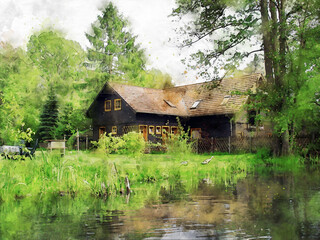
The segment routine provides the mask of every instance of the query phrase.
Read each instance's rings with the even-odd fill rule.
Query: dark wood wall
[[[93,137],[96,141],[99,137],[99,127],[105,127],[107,133],[110,133],[112,126],[117,126],[118,134],[122,134],[122,127],[124,126],[133,125],[136,121],[136,116],[135,112],[118,94],[107,88],[102,91],[97,98],[94,105],[91,110],[91,114],[93,130]],[[114,105],[114,99],[121,99],[121,110],[116,110],[115,112]],[[105,100],[111,100],[111,111],[105,111]]]
[[[131,106],[130,106],[115,92],[111,89],[107,87],[99,94],[90,111],[90,117],[92,118],[93,134],[94,141],[99,139],[99,128],[104,127],[107,133],[111,133],[113,125],[117,127],[117,135],[123,135],[123,126],[137,126],[141,125],[149,127],[153,125],[155,129],[158,126],[178,126],[177,116],[142,113],[136,113]],[[213,116],[207,116],[187,118],[179,118],[182,125],[186,131],[190,126],[190,129],[195,128],[201,128],[201,135],[203,138],[210,137],[227,137],[233,135],[235,129],[234,124],[230,125],[230,116],[220,115]],[[114,111],[114,99],[121,99],[121,110]],[[158,134],[152,135],[148,134],[148,140],[155,141],[162,135]],[[105,111],[105,100],[111,100],[111,111]]]
[[[187,121],[187,125],[191,128],[201,128],[201,134],[202,138],[211,137],[226,137],[230,136],[234,134],[234,126],[233,122],[231,127],[230,121],[230,117],[222,115],[215,115],[213,116],[207,116],[195,117],[191,118]]]
[[[136,116],[136,124],[139,125],[154,126],[155,128],[158,126],[162,126],[160,127],[166,126],[170,126],[168,127],[174,126],[178,126],[177,116],[167,115],[152,114],[144,113],[137,113]],[[148,134],[148,140],[153,142],[158,141],[161,136],[162,135],[156,134],[152,135]],[[185,122],[183,118],[179,118],[182,124],[183,123]]]

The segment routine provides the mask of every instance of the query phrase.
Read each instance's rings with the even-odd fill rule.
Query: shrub
[[[269,148],[265,147],[261,147],[263,148],[258,149],[256,154],[259,159],[264,160],[265,160],[271,157],[272,153],[272,152]]]
[[[191,153],[192,149],[192,142],[190,141],[189,130],[185,131],[180,122],[179,118],[177,118],[178,126],[178,134],[174,135],[173,134],[169,134],[169,136],[166,142],[167,150],[170,153]]]
[[[130,132],[128,133],[123,135],[122,139],[124,142],[124,147],[122,151],[122,152],[133,153],[131,154],[137,153],[141,153],[145,150],[146,144],[141,134],[134,132]]]
[[[141,134],[135,132],[132,132],[125,134],[121,137],[112,136],[110,132],[107,136],[106,134],[100,138],[98,142],[92,142],[94,146],[98,147],[98,151],[101,151],[107,154],[114,153],[129,153],[133,154],[137,153],[141,153],[144,151],[146,144]]]

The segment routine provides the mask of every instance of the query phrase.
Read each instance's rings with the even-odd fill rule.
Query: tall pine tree
[[[131,34],[128,29],[128,22],[119,13],[116,7],[111,2],[102,10],[102,14],[98,16],[97,21],[92,24],[92,30],[90,34],[87,33],[86,36],[92,46],[88,50],[88,58],[94,66],[97,69],[105,73],[114,80],[131,83],[136,81],[139,82],[141,71],[145,69],[146,59],[144,51],[140,47],[140,45],[136,43],[136,37]]]
[[[50,86],[48,94],[48,98],[45,103],[43,107],[43,110],[40,116],[40,125],[38,129],[38,136],[40,140],[45,141],[43,140],[54,139],[55,137],[55,131],[57,126],[58,120],[58,113],[59,115],[58,108],[58,103],[56,94],[52,86],[51,88]]]

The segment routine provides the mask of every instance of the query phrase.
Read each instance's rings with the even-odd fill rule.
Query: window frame
[[[170,130],[171,130],[170,126],[162,126],[162,130],[162,135],[169,135],[171,131]],[[169,130],[167,131],[166,129],[167,129]],[[165,129],[165,132],[163,132],[164,131]]]
[[[202,101],[202,99],[198,99],[200,100],[196,100],[190,108],[191,109],[197,109],[197,108],[200,104]]]
[[[221,103],[219,104],[222,106],[227,105],[227,104],[232,97],[231,95],[225,95]]]
[[[155,133],[155,134],[160,135],[162,134],[162,130],[161,132],[162,129],[161,126],[156,126]],[[159,133],[157,130],[157,129],[160,129]]]
[[[179,130],[177,126],[171,126],[171,134],[173,135],[178,134],[178,130]],[[174,133],[174,131],[172,130],[176,129],[176,133]]]
[[[153,125],[149,125],[148,128],[148,133],[152,135],[155,134],[155,127]],[[151,129],[152,127],[152,131],[150,131]]]
[[[113,126],[112,125],[111,130],[112,135],[117,135],[117,126]],[[114,130],[115,128],[115,132]]]
[[[112,100],[105,100],[104,103],[104,111],[107,112],[112,111]],[[111,103],[110,104],[110,109],[105,108],[107,107],[107,102]]]
[[[121,103],[121,99],[114,99],[114,111],[118,111],[121,110]],[[117,107],[117,102],[119,102],[120,106],[120,107]]]

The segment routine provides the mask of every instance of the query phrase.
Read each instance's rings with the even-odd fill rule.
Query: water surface
[[[72,198],[65,196],[43,198],[38,201],[26,199],[0,205],[0,239],[320,239],[320,175],[318,170],[280,173],[266,169],[258,174],[251,175],[236,182],[215,183],[208,179],[200,179],[198,184],[190,190],[185,183],[178,180],[172,185],[161,186],[153,183],[139,186],[131,186],[135,191],[128,196],[122,196],[105,199],[87,198],[89,199]]]

